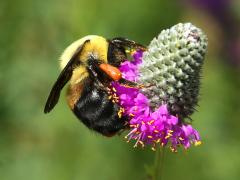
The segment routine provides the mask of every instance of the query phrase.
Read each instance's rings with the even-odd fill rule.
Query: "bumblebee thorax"
[[[93,57],[104,62],[107,62],[107,55],[108,47],[108,43],[106,39],[100,36],[92,35],[88,35],[90,36],[86,36],[74,42],[66,48],[61,57],[60,58],[61,61],[60,64],[61,69],[63,69],[74,54],[76,51],[85,41],[90,40],[90,42],[85,45],[79,57],[79,61],[81,61],[84,65],[90,57]]]

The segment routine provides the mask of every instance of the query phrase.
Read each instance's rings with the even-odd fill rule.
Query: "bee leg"
[[[146,47],[138,43],[137,43],[134,41],[124,38],[120,37],[115,37],[117,38],[114,38],[110,41],[113,43],[119,46],[127,47],[131,49],[142,50],[142,51],[146,51],[147,49]]]
[[[91,73],[90,73],[94,78],[95,80],[94,81],[99,88],[100,86],[100,89],[105,90],[106,90],[106,88],[103,84],[98,78],[99,78],[97,73],[94,69],[92,65],[88,66],[88,68]]]
[[[123,86],[130,88],[136,88],[140,89],[144,87],[146,87],[142,84],[141,84],[131,81],[127,80],[123,78],[121,78],[118,82]]]

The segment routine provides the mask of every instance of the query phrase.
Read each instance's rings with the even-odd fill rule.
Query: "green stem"
[[[162,169],[163,171],[164,156],[165,152],[164,154],[165,148],[157,148],[157,151],[155,156],[154,171],[153,178],[151,179],[156,180],[162,180],[162,176],[163,172]]]

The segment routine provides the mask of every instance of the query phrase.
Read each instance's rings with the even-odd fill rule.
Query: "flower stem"
[[[163,169],[164,157],[165,152],[165,148],[164,147],[162,148],[157,148],[157,151],[155,157],[154,169],[153,180],[162,180]]]

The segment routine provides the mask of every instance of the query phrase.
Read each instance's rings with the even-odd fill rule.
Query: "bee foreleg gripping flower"
[[[207,39],[203,32],[198,28],[189,23],[181,24],[181,23],[161,32],[158,37],[153,39],[146,52],[138,51],[133,53],[133,60],[123,62],[119,68],[124,78],[144,85],[139,89],[122,86],[117,82],[113,82],[112,86],[116,89],[116,93],[119,98],[119,104],[124,110],[124,114],[129,117],[129,121],[130,133],[125,137],[129,140],[135,140],[135,147],[139,146],[143,147],[151,144],[153,151],[159,143],[160,146],[168,146],[173,152],[177,151],[177,147],[182,145],[185,149],[189,148],[192,144],[199,145],[201,142],[199,134],[185,119],[193,113],[198,100],[200,78],[200,74],[203,61],[207,46]]]

